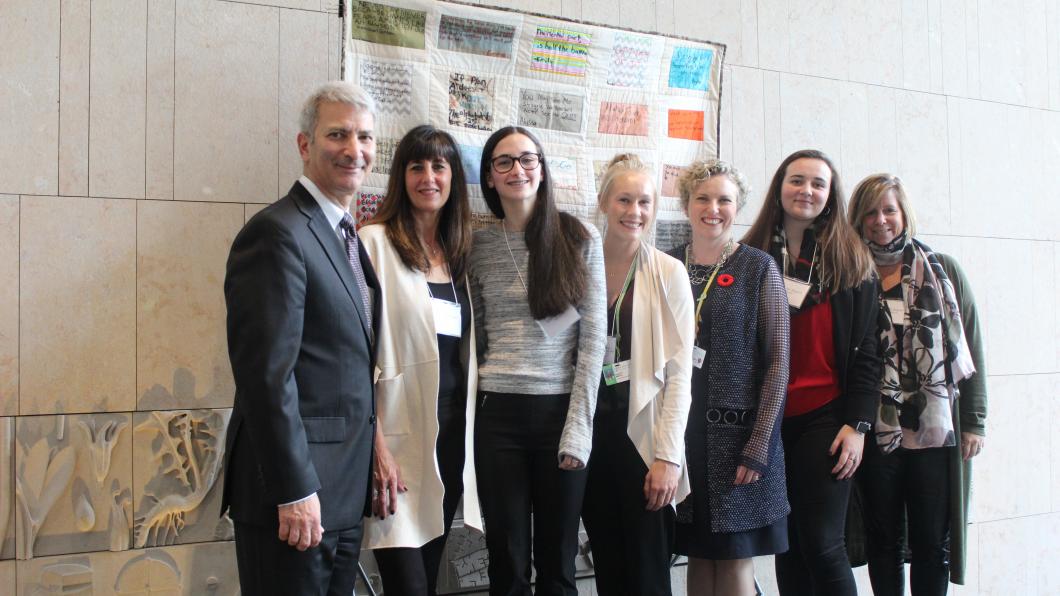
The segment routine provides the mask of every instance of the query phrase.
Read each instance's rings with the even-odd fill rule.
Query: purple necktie
[[[355,278],[362,297],[369,336],[372,336],[372,310],[369,290],[359,257],[359,241],[354,220],[350,214],[346,212],[340,224],[345,232],[345,243],[347,255]]]

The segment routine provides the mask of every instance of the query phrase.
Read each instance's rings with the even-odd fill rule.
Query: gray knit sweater
[[[591,235],[583,250],[589,275],[586,295],[576,308],[581,316],[579,321],[554,337],[546,337],[531,315],[526,294],[515,269],[516,265],[527,284],[528,252],[522,232],[507,232],[511,256],[500,226],[492,226],[474,233],[469,274],[479,352],[479,391],[542,395],[570,393],[570,404],[558,451],[559,456],[570,455],[587,464],[592,443],[592,424],[605,347],[606,327],[606,290],[601,238],[594,226],[586,225]]]

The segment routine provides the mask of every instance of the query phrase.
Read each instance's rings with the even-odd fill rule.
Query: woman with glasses
[[[600,180],[598,205],[607,222],[603,243],[608,295],[608,337],[594,423],[593,445],[582,515],[592,551],[597,595],[670,596],[670,558],[674,529],[674,502],[688,494],[688,479],[684,463],[684,432],[688,413],[692,350],[692,295],[683,263],[646,244],[658,203],[652,173],[634,154],[615,156]]]
[[[887,173],[866,177],[854,191],[851,201],[850,222],[871,251],[882,283],[879,336],[885,371],[879,386],[878,414],[873,432],[868,434],[864,463],[858,472],[865,545],[871,583],[875,596],[903,596],[905,589],[903,529],[912,555],[910,582],[913,596],[941,596],[947,593],[949,582],[964,584],[967,508],[972,459],[983,449],[987,400],[982,338],[974,298],[962,268],[949,256],[936,252],[916,238],[916,218],[899,177]]]
[[[526,128],[508,126],[493,133],[483,148],[480,179],[486,203],[500,222],[475,233],[470,260],[470,277],[479,353],[479,400],[475,430],[475,452],[479,491],[485,521],[491,595],[530,594],[531,559],[536,570],[536,594],[576,595],[574,575],[580,513],[592,440],[592,424],[605,344],[605,290],[601,242],[597,230],[556,209],[548,163],[540,143]]]
[[[801,150],[787,157],[776,170],[760,212],[742,242],[770,253],[784,277],[789,306],[791,357],[782,431],[788,498],[792,510],[788,522],[789,551],[775,557],[778,586],[781,596],[854,596],[857,592],[845,545],[844,531],[852,476],[861,461],[865,435],[875,418],[880,374],[877,331],[878,287],[869,252],[845,219],[845,202],[838,174],[829,157],[816,150]]]
[[[702,596],[752,596],[755,592],[753,557],[787,551],[787,502],[780,428],[788,377],[789,355],[789,326],[787,304],[782,277],[768,253],[734,241],[730,230],[746,200],[749,185],[743,175],[729,164],[718,159],[692,163],[679,180],[680,198],[692,228],[692,241],[670,253],[685,262],[695,298],[692,400],[685,440],[692,494],[677,506],[676,552],[688,556],[687,593]]]
[[[383,291],[375,344],[379,378],[376,383],[378,417],[374,454],[372,516],[365,524],[364,548],[374,550],[384,588],[389,596],[426,596],[436,594],[436,581],[445,542],[463,494],[463,523],[481,529],[470,440],[474,414],[476,360],[471,308],[465,274],[471,241],[470,212],[464,171],[457,145],[448,133],[424,124],[408,132],[396,147],[385,201],[375,219],[358,233],[373,263]]]

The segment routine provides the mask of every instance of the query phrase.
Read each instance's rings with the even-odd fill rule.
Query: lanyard
[[[695,313],[695,340],[698,345],[701,309],[709,293],[709,291],[721,267],[725,262],[731,251],[732,242],[730,238],[720,259],[714,266],[712,272],[698,298]],[[691,243],[686,247],[685,262],[686,270],[689,270],[691,266]]]
[[[459,298],[455,288],[455,284],[449,267],[446,261],[445,268],[449,274],[451,287],[453,292],[453,303],[459,303]],[[429,295],[433,300],[435,298],[430,288],[430,284],[428,282],[427,287]],[[445,247],[443,243],[439,239],[439,243],[441,246],[444,253]]]
[[[615,357],[614,362],[620,362],[620,345],[621,341],[620,328],[620,319],[621,309],[624,298],[633,279],[634,274],[639,258],[639,250],[638,253],[634,258],[627,273],[622,289],[615,304],[615,309],[612,322],[612,333],[615,338]]]
[[[516,273],[525,293],[528,295],[528,290],[520,269],[512,251],[507,235],[505,223],[503,218],[500,223],[502,228],[502,234],[504,238],[506,246],[514,266]]]
[[[786,238],[782,246],[783,266],[783,272],[784,276],[788,276],[789,252],[788,254]],[[812,276],[812,272],[816,262],[816,257],[819,244],[815,242],[814,251],[811,260],[810,268],[806,282],[807,284],[811,283]]]

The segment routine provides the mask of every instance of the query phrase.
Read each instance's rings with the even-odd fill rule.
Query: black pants
[[[851,487],[850,480],[838,481],[831,472],[838,458],[829,454],[829,449],[842,424],[836,411],[838,400],[806,414],[784,419],[782,428],[787,476],[788,497],[792,509],[788,525],[790,551],[776,556],[775,563],[779,591],[782,596],[856,596],[857,591],[847,554],[845,540],[845,521]]]
[[[418,548],[397,548],[377,549],[373,551],[382,581],[384,592],[387,596],[435,596],[439,569],[445,545],[463,490],[463,479],[465,424],[465,402],[461,388],[446,399],[440,400],[438,406],[439,433],[436,445],[437,460],[444,490],[443,505],[444,533]]]
[[[237,563],[241,592],[245,596],[288,596],[295,594],[302,596],[350,596],[353,592],[358,572],[358,561],[363,525],[345,530],[325,531],[320,545],[301,552],[278,539],[277,529],[236,522],[235,529]]]
[[[600,596],[671,596],[670,559],[674,535],[674,510],[668,505],[655,512],[645,510],[644,483],[648,469],[628,436],[626,429],[628,413],[626,409],[603,413],[598,409],[594,424],[593,447],[588,467],[588,477],[582,514],[591,547],[597,592]]]
[[[537,594],[575,596],[577,592],[574,574],[578,543],[579,518],[586,482],[586,470],[569,471],[559,470],[558,447],[568,408],[569,395],[524,395],[480,392],[475,434],[475,454],[479,493],[484,517],[489,563],[490,595],[495,596],[522,596],[531,594],[531,547],[533,552]]]
[[[900,596],[904,594],[904,567],[902,543],[903,511],[908,515],[908,539],[912,557],[910,580],[913,596],[942,596],[947,593],[949,573],[949,461],[953,447],[914,450],[898,449],[887,456],[881,453],[871,434],[866,440],[865,459],[857,475],[864,499],[863,515],[866,533],[866,551],[871,582],[875,596]]]

